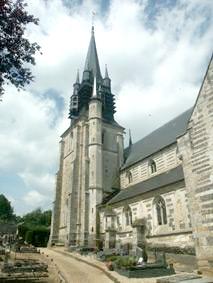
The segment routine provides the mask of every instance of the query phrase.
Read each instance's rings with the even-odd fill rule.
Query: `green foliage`
[[[42,226],[37,226],[39,227],[32,228],[32,230],[28,230],[26,234],[25,239],[26,242],[31,244],[37,247],[45,247],[47,244],[49,237],[49,233],[50,233],[49,229]]]
[[[49,238],[51,219],[51,212],[50,210],[42,212],[40,208],[39,208],[23,216],[20,222],[22,222],[18,229],[19,233],[19,237],[20,237],[29,244],[31,244],[38,247],[45,247],[47,244]]]
[[[115,266],[119,269],[129,269],[134,266],[135,266],[137,262],[136,257],[130,256],[122,256],[122,257],[120,256],[115,262]]]
[[[15,221],[15,215],[13,213],[13,209],[10,203],[6,197],[2,194],[0,196],[0,223],[4,223],[13,222]]]
[[[18,234],[20,239],[20,236],[23,240],[24,242],[26,235],[27,231],[31,229],[27,226],[28,225],[22,224],[18,226]]]
[[[0,196],[0,223],[7,223],[14,222],[18,223],[18,230],[19,238],[22,238],[22,241],[26,241],[26,242],[35,246],[41,246],[43,247],[47,245],[48,240],[50,231],[51,217],[51,210],[43,211],[39,208],[27,214],[22,217],[13,215],[13,209],[10,203],[2,193]]]
[[[18,227],[19,235],[19,237],[21,237],[23,241],[28,242],[26,243],[31,244],[38,247],[43,247],[47,246],[47,243],[49,238],[50,230],[48,227],[43,226],[39,225],[41,226],[28,225],[24,224]]]
[[[31,230],[27,230],[25,236],[25,241],[28,243],[32,243],[33,241],[33,231]]]
[[[22,221],[26,224],[34,225],[43,226],[47,227],[50,226],[51,222],[51,210],[46,211],[42,212],[40,208],[37,209],[23,216]]]
[[[121,256],[113,255],[107,255],[106,257],[106,261],[115,261]]]
[[[28,68],[29,64],[35,65],[35,57],[36,52],[40,50],[40,46],[36,42],[32,43],[25,37],[26,26],[29,24],[38,24],[38,19],[28,13],[26,8],[27,4],[22,0],[15,1],[11,0],[1,0],[0,3],[0,71],[0,97],[4,91],[4,84],[10,83],[14,85],[17,89],[23,89],[25,85],[29,84],[33,79],[30,69]]]

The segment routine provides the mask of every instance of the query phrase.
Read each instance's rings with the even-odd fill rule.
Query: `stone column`
[[[64,143],[62,140],[60,143],[60,161],[59,170],[56,175],[56,184],[55,199],[53,203],[53,206],[51,220],[51,228],[50,235],[48,243],[48,246],[51,246],[53,244],[57,243],[59,239],[59,230],[60,222],[61,204],[61,200],[62,180],[62,173],[63,167],[64,147]]]
[[[146,243],[145,232],[146,231],[145,220],[143,219],[138,219],[135,223],[134,222],[132,226],[133,228],[133,243],[132,241],[133,246],[132,248],[135,255],[137,254],[137,249],[138,247],[141,248],[145,247]]]
[[[111,249],[116,247],[116,231],[112,229],[108,229],[107,231],[106,229],[105,238],[105,249]]]
[[[89,157],[89,245],[93,247],[96,246],[98,238],[98,216],[97,205],[102,202],[103,194],[103,167],[102,144],[102,103],[100,98],[96,92],[96,81],[94,78],[93,95],[89,104],[89,153],[88,151]]]

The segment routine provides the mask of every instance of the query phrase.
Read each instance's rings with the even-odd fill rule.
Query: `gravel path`
[[[101,271],[86,264],[82,262],[80,262],[68,256],[65,256],[58,253],[52,250],[46,249],[41,249],[41,252],[44,252],[44,254],[51,258],[58,267],[68,282],[71,283],[112,283],[112,281]]]

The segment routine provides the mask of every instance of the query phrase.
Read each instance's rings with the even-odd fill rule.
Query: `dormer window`
[[[131,171],[127,172],[127,176],[126,174],[128,181],[129,184],[133,182],[133,180],[132,173],[130,172]]]
[[[149,163],[149,169],[151,174],[155,173],[157,170],[156,162],[154,160],[150,160]]]

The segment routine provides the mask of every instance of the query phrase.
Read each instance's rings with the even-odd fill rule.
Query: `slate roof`
[[[192,108],[186,111],[172,120],[162,126],[148,135],[137,142],[131,146],[131,150],[129,150],[128,156],[125,163],[121,169],[124,169],[139,161],[168,146],[175,142],[178,136],[182,135],[186,130],[188,121],[191,115],[192,109]]]
[[[171,184],[175,183],[184,179],[184,177],[183,170],[181,165],[179,165],[179,166],[161,174],[155,176],[146,180],[131,186],[126,189],[121,190],[121,191],[108,202],[108,204],[113,204],[142,194],[148,192],[155,190],[168,185]]]

